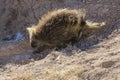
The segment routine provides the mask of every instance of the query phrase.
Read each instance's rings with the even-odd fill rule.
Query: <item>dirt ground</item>
[[[120,80],[120,1],[118,0],[52,0],[54,1],[46,0],[22,0],[24,1],[16,0],[1,0],[0,3],[1,7],[0,8],[0,59],[0,80]],[[40,54],[35,54],[37,55],[32,54],[32,49],[29,44],[28,35],[25,29],[29,26],[33,24],[36,24],[40,17],[45,13],[54,9],[58,9],[59,8],[65,8],[78,9],[82,8],[86,9],[86,19],[90,19],[91,20],[100,22],[104,21],[106,22],[106,26],[93,34],[89,37],[83,40],[81,40],[72,46],[70,45],[62,50],[56,51],[55,50],[45,51]]]

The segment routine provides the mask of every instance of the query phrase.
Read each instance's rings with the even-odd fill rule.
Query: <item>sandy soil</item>
[[[34,55],[32,54],[32,50],[27,39],[21,39],[17,41],[0,41],[0,80],[120,80],[120,5],[120,1],[118,0],[110,0],[112,1],[107,0],[78,0],[79,2],[82,1],[81,6],[78,6],[77,1],[76,3],[71,1],[72,0],[65,0],[65,2],[62,0],[62,3],[58,5],[61,8],[62,5],[66,5],[63,7],[78,8],[85,8],[87,12],[87,14],[86,18],[89,19],[87,18],[97,21],[105,21],[107,24],[104,28],[96,32],[91,36],[77,43],[73,46],[69,45],[69,46],[63,49],[58,51],[53,50],[47,51],[42,52],[44,53]],[[43,1],[44,5],[48,1],[48,3],[50,3],[48,0],[45,2]],[[77,6],[78,7],[72,6],[70,5],[73,4]],[[53,5],[51,6],[55,6],[57,5]]]

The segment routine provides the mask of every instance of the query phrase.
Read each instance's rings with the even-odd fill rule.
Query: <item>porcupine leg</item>
[[[58,47],[55,47],[55,50],[59,50],[67,47],[68,46],[64,43],[63,43],[59,45],[56,46]]]
[[[36,48],[33,52],[33,54],[38,54],[44,50],[40,48]]]

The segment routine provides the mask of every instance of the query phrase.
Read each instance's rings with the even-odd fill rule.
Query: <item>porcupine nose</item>
[[[32,48],[36,48],[37,47],[37,43],[33,41],[32,43],[31,41],[31,46]]]

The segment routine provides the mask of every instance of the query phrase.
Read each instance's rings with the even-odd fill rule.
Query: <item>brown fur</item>
[[[91,29],[97,29],[103,26],[104,25],[106,24],[104,23],[95,23],[88,21],[84,21],[85,11],[83,10],[78,10],[62,9],[58,9],[60,10],[56,10],[48,13],[43,16],[37,25],[32,26],[34,27],[28,28],[27,28],[29,32],[30,38],[30,42],[32,47],[35,48],[39,49],[41,51],[45,49],[49,49],[56,48],[64,47],[66,43],[68,43],[73,40],[79,40],[82,32],[83,31]]]

